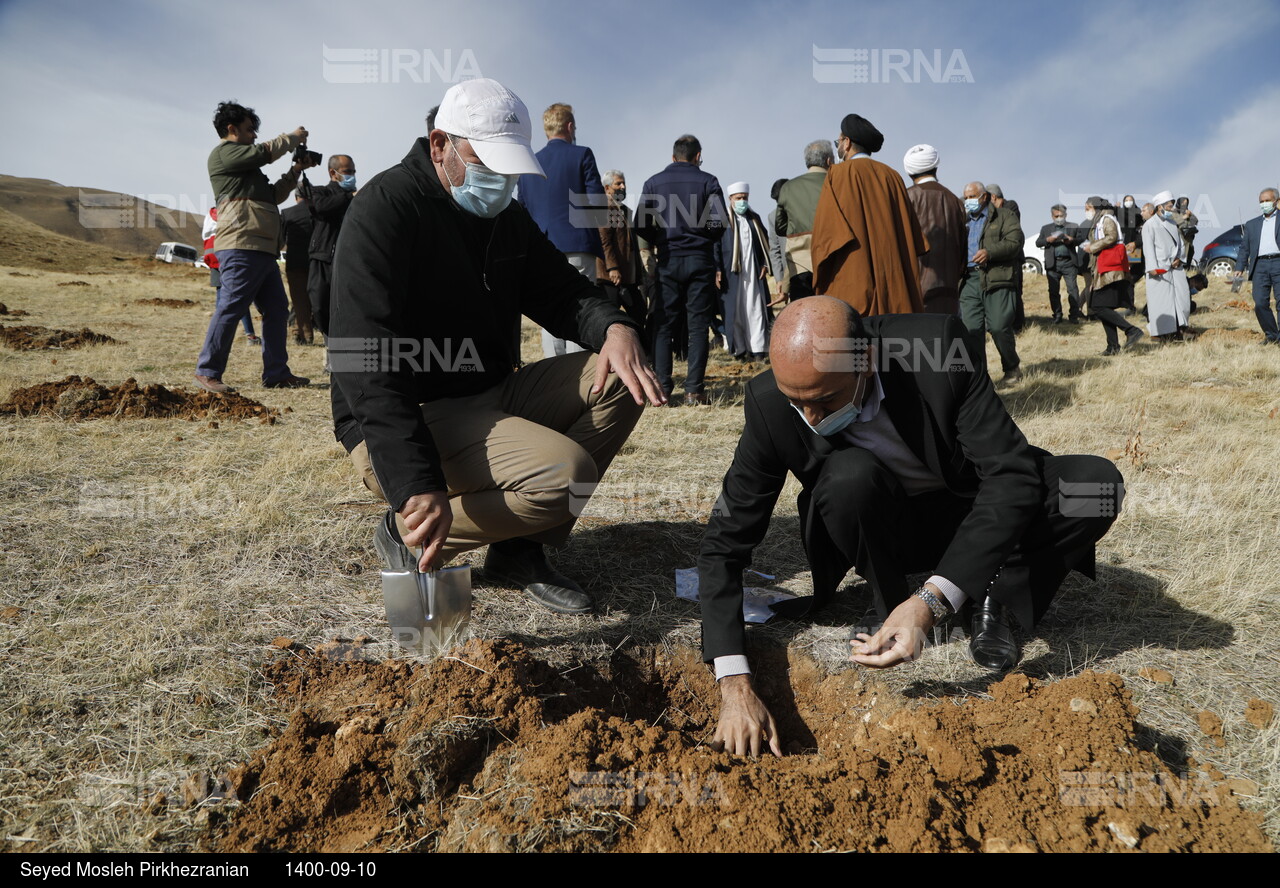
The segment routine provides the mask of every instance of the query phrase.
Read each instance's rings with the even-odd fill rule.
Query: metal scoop
[[[396,642],[403,648],[419,655],[434,656],[450,648],[469,623],[472,603],[470,565],[421,573],[416,569],[382,571],[382,586],[387,619]]]

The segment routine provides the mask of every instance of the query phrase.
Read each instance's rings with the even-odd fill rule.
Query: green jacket
[[[278,254],[282,246],[282,229],[278,204],[285,200],[297,184],[297,175],[291,168],[273,184],[260,168],[294,150],[299,140],[294,134],[281,134],[271,141],[250,145],[243,145],[221,140],[209,155],[208,168],[211,186],[218,206],[218,226],[214,245],[216,250],[241,249]]]
[[[780,190],[777,202],[777,209],[775,217],[775,233],[780,236],[790,236],[812,232],[813,222],[821,191],[827,175],[827,171],[810,171],[788,181]]]
[[[1016,272],[1023,262],[1025,237],[1018,218],[1012,211],[1004,208],[997,208],[989,204],[987,208],[987,219],[980,238],[980,247],[988,252],[988,261],[981,274],[981,284],[984,292],[1014,286]]]

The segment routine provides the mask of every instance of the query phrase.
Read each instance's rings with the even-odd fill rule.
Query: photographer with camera
[[[308,132],[302,127],[261,144],[255,144],[260,120],[253,110],[232,102],[219,103],[213,122],[221,140],[209,155],[208,166],[211,186],[217,202],[218,224],[216,250],[221,280],[218,300],[199,359],[194,382],[202,389],[220,394],[234,390],[221,381],[238,322],[252,304],[256,304],[263,318],[263,384],[269,388],[306,386],[310,380],[294,375],[288,368],[286,338],[288,304],[277,260],[281,247],[282,228],[278,206],[295,188],[300,171],[319,163],[319,155],[312,152],[295,156],[291,168],[273,184],[260,169],[306,143]]]

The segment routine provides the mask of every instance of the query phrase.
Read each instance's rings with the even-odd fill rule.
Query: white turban
[[[743,181],[732,183],[724,193],[726,196],[730,196],[734,194],[741,193],[750,194],[750,187],[748,183]]]
[[[1171,191],[1165,190],[1153,196],[1151,203],[1157,207],[1175,199]]]
[[[939,157],[937,150],[932,146],[927,144],[920,144],[912,147],[906,153],[903,160],[905,171],[912,176],[937,168]]]

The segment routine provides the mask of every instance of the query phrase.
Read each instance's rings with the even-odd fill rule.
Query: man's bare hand
[[[422,554],[419,560],[419,571],[424,572],[438,568],[442,553],[452,522],[452,513],[447,493],[441,491],[416,495],[407,500],[400,513],[409,531],[403,538],[404,544],[411,548],[422,547]]]
[[[666,403],[667,399],[655,374],[646,357],[637,335],[631,327],[621,324],[614,324],[608,328],[605,342],[598,355],[595,378],[591,392],[598,395],[603,389],[609,373],[616,373],[632,395],[638,405],[643,405],[646,399],[656,407]]]
[[[989,259],[988,252],[984,249],[980,249],[975,252],[973,259],[976,264],[982,266],[987,264]]]
[[[302,126],[297,127],[291,135],[296,136],[299,143],[305,144],[309,135],[308,131]]]
[[[765,747],[777,757],[782,757],[781,747],[774,719],[752,688],[749,674],[724,677],[720,682],[722,696],[719,723],[711,745],[714,749],[736,755],[757,758]]]
[[[851,660],[863,665],[881,668],[890,667],[917,657],[923,647],[927,631],[935,624],[934,617],[925,602],[913,595],[894,609],[878,632],[873,635],[859,633],[851,643],[852,651]]]
[[[619,269],[612,269],[608,271],[608,277],[612,285],[617,286],[621,286],[622,277]]]

